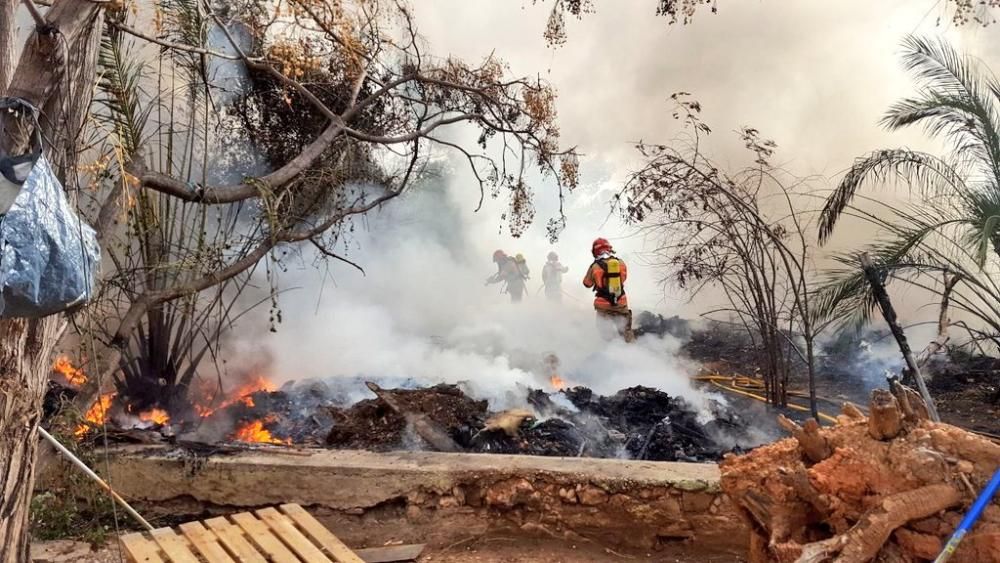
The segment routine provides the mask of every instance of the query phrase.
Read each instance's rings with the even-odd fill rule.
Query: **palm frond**
[[[828,198],[821,212],[819,222],[819,239],[822,244],[830,237],[837,222],[844,211],[852,201],[861,187],[867,184],[882,185],[894,179],[905,183],[909,189],[931,198],[946,193],[960,192],[965,190],[965,182],[948,163],[937,157],[929,154],[905,149],[889,149],[874,152],[857,160]]]
[[[904,66],[921,80],[928,94],[925,99],[932,104],[936,101],[941,108],[943,115],[949,115],[950,124],[932,125],[930,130],[950,131],[954,134],[971,136],[980,144],[984,161],[994,177],[1000,178],[1000,115],[996,103],[1000,89],[997,79],[970,56],[960,54],[945,41],[909,36],[904,41]],[[940,115],[933,112],[919,117],[919,112],[910,115],[911,119],[905,119],[905,113],[895,116],[891,110],[883,122],[891,128],[901,127],[926,119],[940,119]]]
[[[162,0],[159,5],[163,18],[163,35],[168,39],[183,44],[197,46],[204,46],[207,40],[208,18],[199,5],[200,0]],[[169,50],[169,56],[183,69],[189,73],[196,75],[202,72],[203,59],[199,54],[175,50]]]
[[[980,235],[977,247],[976,261],[980,268],[984,266],[987,258],[987,254],[990,246],[996,247],[997,237],[996,232],[998,224],[1000,224],[1000,215],[989,215],[977,231]]]
[[[95,112],[95,119],[112,129],[122,146],[123,152],[127,155],[133,154],[141,144],[148,120],[152,104],[142,104],[143,89],[142,85],[146,66],[136,57],[132,56],[124,41],[124,33],[112,26],[107,26],[105,34],[102,38],[98,58],[98,63],[101,73],[98,83],[97,104],[105,110]]]
[[[906,279],[930,269],[941,269],[924,248],[929,238],[939,232],[942,227],[951,223],[951,218],[940,219],[924,210],[909,215],[902,210],[896,210],[897,215],[909,218],[909,223],[905,225],[901,222],[882,224],[888,227],[890,237],[870,245],[861,251],[834,254],[832,258],[844,267],[828,271],[826,282],[822,284],[813,300],[816,317],[832,319],[843,328],[859,330],[870,321],[870,316],[877,304],[871,289],[860,266],[860,254],[866,251],[874,263],[884,269],[889,280],[894,277]]]
[[[844,255],[833,257],[846,267],[829,271],[827,281],[822,284],[812,299],[814,318],[833,319],[835,324],[842,328],[856,330],[868,323],[876,305],[873,294],[860,266],[859,254]]]
[[[986,264],[989,251],[992,249],[994,253],[1000,255],[1000,193],[995,189],[985,189],[983,190],[973,190],[963,195],[961,202],[961,213],[967,220],[968,228],[961,240],[967,247],[975,249],[975,264],[982,269]]]

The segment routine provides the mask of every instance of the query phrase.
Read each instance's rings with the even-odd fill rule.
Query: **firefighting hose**
[[[944,563],[949,560],[957,549],[965,535],[969,533],[982,513],[1000,489],[1000,468],[993,475],[989,482],[974,502],[953,534],[933,563]]]
[[[764,383],[761,378],[741,375],[729,376],[717,374],[691,377],[695,381],[705,381],[720,389],[766,403],[770,402],[766,397],[758,393],[765,389]],[[824,397],[817,397],[818,401],[836,405],[850,403],[863,412],[867,412],[866,408],[859,404],[844,400],[836,400]],[[964,429],[970,432],[987,438],[1000,443],[1000,435],[969,429]],[[787,408],[803,412],[811,412],[809,407],[789,402]],[[800,391],[787,391],[788,396],[808,400],[808,394]],[[820,419],[835,424],[838,420],[833,416],[819,411],[818,415]]]
[[[765,387],[763,380],[759,378],[740,375],[735,376],[715,375],[693,376],[694,381],[706,381],[718,388],[763,402],[769,402],[766,397],[752,391],[763,391]],[[788,402],[787,408],[804,412],[811,412],[809,407]],[[818,412],[819,418],[830,423],[836,423],[838,419],[823,412]],[[808,394],[795,391],[787,391],[789,397],[808,398]],[[834,400],[817,397],[817,399],[830,403],[837,404]]]

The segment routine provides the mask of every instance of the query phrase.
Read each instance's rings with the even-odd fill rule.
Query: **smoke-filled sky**
[[[779,144],[775,160],[799,177],[815,176],[818,185],[836,181],[854,158],[877,148],[904,146],[937,150],[917,129],[889,134],[876,123],[891,102],[914,92],[913,82],[901,67],[899,43],[907,33],[944,35],[956,46],[1000,67],[1000,45],[995,28],[954,30],[943,2],[914,0],[870,2],[864,0],[719,2],[719,13],[701,12],[690,26],[669,26],[665,19],[653,16],[655,1],[595,2],[596,13],[568,22],[569,43],[551,50],[541,38],[551,2],[503,2],[447,0],[419,3],[415,15],[433,53],[477,60],[494,52],[508,61],[515,75],[541,75],[559,89],[558,107],[564,143],[580,147],[584,185],[569,202],[570,225],[559,246],[565,256],[574,254],[583,268],[590,239],[601,232],[615,238],[619,252],[633,256],[634,276],[629,288],[647,304],[697,315],[700,306],[688,307],[658,286],[658,272],[643,271],[637,255],[643,241],[623,238],[630,231],[614,221],[604,225],[607,198],[640,163],[634,141],[669,141],[677,130],[669,97],[673,92],[688,91],[704,105],[703,118],[713,128],[712,155],[725,165],[738,166],[746,154],[733,131],[748,124]],[[502,205],[481,214],[476,240],[492,240]],[[541,254],[544,233],[543,221],[522,241],[498,241]],[[542,218],[551,214],[551,194],[541,193]],[[855,243],[841,235],[840,245]]]
[[[995,28],[954,30],[940,1],[813,0],[744,2],[719,0],[719,14],[700,13],[691,26],[672,26],[653,16],[655,1],[596,2],[597,12],[568,24],[569,43],[554,50],[542,38],[550,3],[438,0],[415,5],[417,22],[432,54],[478,60],[494,52],[509,62],[513,75],[541,75],[556,86],[563,142],[581,149],[582,185],[567,201],[568,226],[556,246],[546,240],[545,221],[555,213],[556,197],[550,186],[537,185],[538,220],[522,239],[509,238],[501,218],[506,202],[494,201],[475,214],[478,192],[461,160],[445,160],[444,176],[368,219],[348,251],[367,271],[367,277],[336,262],[317,271],[307,255],[280,278],[283,287],[298,287],[280,297],[284,321],[275,335],[243,326],[239,335],[245,356],[269,353],[279,377],[296,378],[344,375],[395,376],[448,381],[469,380],[496,393],[517,383],[537,384],[541,356],[550,351],[561,356],[565,376],[604,392],[642,382],[700,400],[682,377],[693,369],[674,357],[676,343],[648,342],[628,350],[597,338],[588,292],[578,283],[590,261],[590,242],[597,236],[609,237],[630,266],[629,295],[634,309],[693,317],[705,303],[688,304],[677,291],[659,287],[660,273],[641,263],[642,239],[609,212],[608,199],[638,162],[634,141],[669,141],[677,130],[671,116],[670,93],[688,91],[704,105],[704,120],[714,129],[712,149],[722,164],[740,165],[744,152],[733,131],[746,124],[757,128],[779,145],[777,160],[797,176],[817,176],[819,185],[834,183],[855,157],[877,148],[901,146],[939,150],[916,130],[897,133],[882,132],[876,122],[893,100],[913,93],[913,83],[901,67],[899,42],[908,33],[942,35],[1000,69],[1000,49]],[[483,280],[495,270],[490,254],[498,248],[525,254],[533,271],[527,303],[514,309],[496,287],[483,288]],[[569,268],[564,307],[547,307],[536,293],[546,253],[555,249]],[[862,243],[870,234],[851,229],[853,239],[840,244]],[[469,141],[475,138],[458,131],[454,138]]]

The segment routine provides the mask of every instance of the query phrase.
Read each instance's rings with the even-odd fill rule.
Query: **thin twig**
[[[364,270],[360,265],[352,261],[334,253],[326,248],[312,237],[309,242],[313,244],[320,252],[329,257],[345,263],[353,267],[362,273],[363,276],[367,276]]]
[[[108,24],[121,31],[133,36],[169,49],[216,57],[223,59],[241,61],[242,57],[238,55],[232,55],[191,45],[178,43],[154,37],[122,23],[112,21]],[[30,4],[32,0],[24,0]]]

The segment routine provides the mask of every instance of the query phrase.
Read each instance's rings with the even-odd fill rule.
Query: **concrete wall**
[[[204,458],[162,449],[133,448],[116,451],[111,463],[111,479],[116,490],[151,515],[191,516],[293,502],[306,506],[355,546],[393,539],[446,544],[466,536],[504,530],[647,548],[674,541],[685,541],[736,554],[745,548],[745,529],[719,490],[719,472],[715,465],[572,458],[412,452],[386,453],[323,450],[278,452],[248,452]]]

